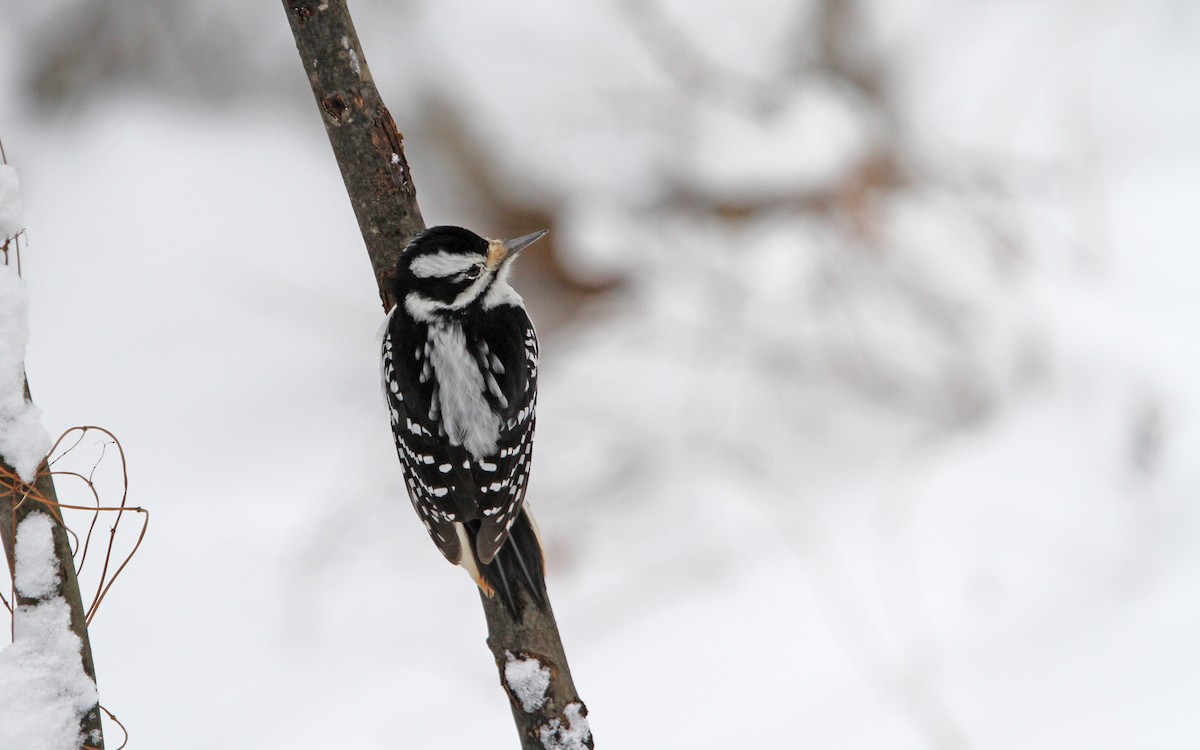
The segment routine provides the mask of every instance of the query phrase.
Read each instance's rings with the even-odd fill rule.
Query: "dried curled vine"
[[[73,554],[77,557],[76,568],[77,575],[82,575],[92,543],[94,530],[102,513],[116,514],[110,529],[98,582],[86,614],[86,622],[90,624],[106,595],[138,550],[145,536],[149,519],[149,511],[140,507],[128,505],[128,474],[124,451],[116,435],[101,427],[88,425],[70,428],[58,438],[39,470],[39,476],[44,472],[55,478],[68,478],[81,482],[94,501],[94,505],[80,505],[57,502],[45,497],[33,484],[26,484],[8,467],[0,465],[0,482],[13,492],[17,499],[12,508],[13,515],[26,502],[39,502],[61,523],[74,542]],[[103,445],[101,454],[87,475],[71,470],[54,470],[54,466],[78,447],[89,432],[99,433],[108,439]],[[120,498],[116,503],[105,504],[94,480],[96,470],[103,459],[108,445],[114,445],[117,451],[121,477]],[[141,515],[142,523],[135,542],[113,570],[114,551],[121,521],[127,512]],[[91,512],[91,517],[86,534],[81,544],[78,536],[65,521],[62,513],[63,509]],[[0,595],[5,607],[12,613],[11,604]]]

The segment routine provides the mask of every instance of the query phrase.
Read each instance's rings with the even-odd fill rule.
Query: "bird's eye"
[[[472,266],[464,272],[465,277],[470,280],[474,280],[478,278],[482,272],[482,268],[479,266]]]

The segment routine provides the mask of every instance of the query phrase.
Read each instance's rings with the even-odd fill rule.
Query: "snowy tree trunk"
[[[405,244],[424,228],[403,147],[402,138],[373,81],[344,0],[283,0],[299,53],[321,114],[372,262],[385,310],[391,307],[386,284]],[[498,597],[481,596],[489,633],[488,642],[510,702],[522,745],[527,750],[583,750],[593,746],[584,706],[575,691],[553,613],[548,603],[544,611],[528,598],[527,592],[521,587],[520,620],[516,622]]]
[[[43,598],[61,597],[67,602],[70,612],[70,629],[79,637],[81,644],[80,654],[83,671],[95,683],[95,671],[86,622],[86,615],[76,574],[70,542],[61,518],[62,512],[30,498],[35,495],[56,504],[57,497],[52,477],[45,471],[39,472],[32,486],[21,483],[16,477],[16,470],[0,459],[4,475],[14,479],[0,482],[0,533],[10,571],[16,571],[15,547],[17,526],[32,512],[42,512],[54,518],[53,539],[59,574],[56,590]],[[85,746],[103,750],[104,744],[98,704],[88,711],[81,720],[81,735],[85,740]],[[38,600],[21,596],[18,591],[13,607],[37,605]]]

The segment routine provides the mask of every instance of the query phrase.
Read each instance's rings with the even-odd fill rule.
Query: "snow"
[[[547,691],[550,685],[551,674],[549,669],[542,666],[535,657],[518,658],[510,652],[506,652],[506,662],[504,668],[504,678],[509,690],[517,699],[526,713],[533,713],[545,704]]]
[[[18,593],[26,597],[40,599],[48,597],[56,590],[60,580],[59,568],[55,554],[52,530],[54,521],[44,512],[30,513],[19,525],[16,541],[16,571],[14,584]]]
[[[26,399],[24,390],[25,382],[24,357],[29,337],[28,312],[29,292],[13,266],[0,266],[0,456],[15,469],[22,481],[32,484],[38,466],[50,448],[51,440],[41,421],[41,411]]]
[[[76,750],[80,745],[80,721],[96,705],[98,698],[95,684],[84,673],[80,660],[81,641],[70,629],[70,610],[62,597],[53,596],[57,566],[53,553],[52,520],[43,513],[34,511],[23,520],[17,530],[17,562],[18,588],[27,596],[35,596],[40,599],[36,604],[19,606],[14,617],[14,640],[0,654],[0,747],[27,750]]]
[[[12,165],[6,164],[0,164],[0,245],[6,240],[18,234],[23,229],[22,214],[22,201],[18,173]]]
[[[545,750],[586,750],[588,741],[591,737],[591,731],[587,720],[583,713],[583,707],[578,703],[570,703],[565,707],[564,712],[565,723],[559,719],[552,719],[544,726],[539,729],[539,740]]]

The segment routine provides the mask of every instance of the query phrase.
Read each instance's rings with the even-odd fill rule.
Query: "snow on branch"
[[[22,230],[19,183],[14,168],[0,163],[0,395],[0,536],[12,577],[13,601],[0,597],[12,620],[13,643],[0,651],[0,748],[30,750],[104,750],[101,711],[125,732],[120,722],[99,704],[88,627],[108,591],[139,548],[146,531],[148,512],[126,505],[128,479],[121,445],[109,431],[96,427],[70,428],[53,444],[41,421],[41,412],[31,401],[23,363],[29,338],[29,292],[20,276],[19,235]],[[85,610],[79,582],[100,513],[116,513],[98,573],[92,573],[96,593]],[[106,507],[93,479],[108,446],[115,445],[120,458],[121,500]],[[57,462],[75,449],[87,434],[103,434],[100,457],[87,474],[54,467]],[[142,526],[132,547],[119,564],[114,564],[119,524],[126,511],[142,514]],[[81,479],[95,505],[60,504],[54,478]],[[66,510],[86,511],[92,514],[83,540],[67,525]]]
[[[82,640],[72,631],[70,607],[64,598],[58,594],[60,578],[53,534],[55,522],[48,514],[38,511],[29,514],[19,523],[16,534],[16,559],[14,584],[17,595],[34,602],[17,606],[13,619],[14,641],[0,653],[0,747],[54,750],[76,750],[82,742],[97,743],[98,737],[82,737],[81,727],[84,717],[97,706],[98,695],[95,683],[84,671],[81,661]]]
[[[539,738],[544,750],[588,750],[592,747],[590,727],[586,718],[586,710],[582,703],[569,703],[563,711],[565,721],[555,718],[539,729]]]
[[[23,281],[10,266],[0,266],[0,458],[12,467],[24,483],[32,484],[37,468],[51,447],[51,440],[41,423],[41,411],[26,398],[24,366],[24,357],[29,335],[28,292]],[[0,203],[0,215],[4,209]]]
[[[550,670],[543,667],[535,657],[519,658],[513,655],[511,651],[507,651],[504,672],[505,685],[526,713],[532,713],[542,707],[546,701],[546,693],[550,686],[551,678]]]

